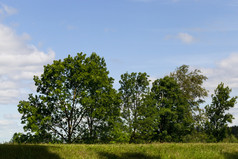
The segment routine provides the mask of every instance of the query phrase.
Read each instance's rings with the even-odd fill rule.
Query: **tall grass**
[[[147,158],[148,159],[208,159],[238,159],[238,144],[234,143],[219,143],[215,144],[199,143],[157,143],[153,144],[119,144],[85,145],[47,145],[49,144],[41,145],[12,145],[6,144],[0,145],[0,159],[81,159],[99,159],[97,158],[108,159],[110,158],[115,159],[124,159],[128,158],[141,159]]]

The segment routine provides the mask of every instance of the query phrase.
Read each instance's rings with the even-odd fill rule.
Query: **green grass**
[[[0,159],[78,159],[82,158],[89,159],[99,159],[97,158],[108,159],[110,158],[115,159],[124,159],[128,158],[141,159],[147,158],[148,159],[238,159],[238,144],[228,143],[207,144],[207,143],[160,143],[156,144],[118,144],[86,145],[55,145],[51,144],[29,145],[16,145],[4,144],[0,145]]]

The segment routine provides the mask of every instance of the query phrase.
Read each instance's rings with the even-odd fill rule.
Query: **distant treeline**
[[[212,103],[202,108],[201,106],[205,102],[204,98],[208,96],[208,92],[203,86],[203,82],[208,79],[197,69],[192,70],[186,65],[182,65],[165,77],[151,81],[147,73],[126,73],[121,75],[120,84],[120,88],[117,90],[113,88],[114,79],[109,75],[104,58],[99,57],[96,53],[92,53],[88,58],[84,53],[79,53],[74,57],[69,56],[63,60],[56,60],[51,64],[44,66],[44,73],[39,77],[34,75],[34,79],[37,90],[37,94],[30,94],[28,100],[19,102],[18,106],[18,110],[22,116],[21,120],[24,125],[25,134],[19,133],[15,133],[11,142],[22,143],[138,143],[161,142],[220,142],[226,140],[236,141],[238,128],[234,126],[231,130],[227,124],[232,122],[233,116],[227,112],[230,108],[234,107],[237,97],[230,97],[231,89],[222,83],[219,84],[212,95]],[[235,133],[235,137],[230,135]]]

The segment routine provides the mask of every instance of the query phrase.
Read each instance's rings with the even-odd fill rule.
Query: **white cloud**
[[[187,33],[179,33],[177,36],[177,38],[183,42],[184,43],[189,44],[194,42],[195,40],[195,38],[189,34]]]
[[[43,69],[43,65],[50,63],[54,60],[55,54],[51,49],[47,53],[39,50],[36,46],[29,44],[29,40],[31,39],[30,35],[24,33],[21,35],[17,35],[12,28],[9,27],[0,23],[0,107],[6,108],[10,110],[14,107],[15,112],[17,108],[16,105],[20,100],[25,100],[28,94],[32,92],[33,88],[33,76],[42,74]],[[20,123],[20,119],[21,115],[16,112],[15,114],[3,114],[8,112],[2,111],[2,116],[0,113],[0,117],[3,116],[3,119],[0,118],[0,142],[9,141],[12,136],[15,132],[22,132],[22,126]],[[0,15],[13,14],[13,10],[6,7],[4,11],[0,6]]]
[[[4,114],[4,119],[9,120],[20,120],[21,116],[20,114]]]
[[[235,52],[231,54],[226,58],[217,62],[214,68],[203,68],[201,69],[202,73],[208,77],[208,80],[204,83],[205,89],[206,87],[209,91],[209,93],[210,95],[214,93],[214,89],[222,82],[227,86],[232,89],[231,96],[236,96],[238,92],[238,52]],[[238,105],[235,105],[235,107],[230,109],[228,112],[232,114],[234,117],[233,123],[228,125],[237,125],[238,123]],[[211,99],[210,96],[209,99]]]
[[[0,23],[0,104],[8,104],[16,102],[19,100],[18,97],[23,96],[22,93],[24,89],[32,87],[30,84],[26,84],[25,80],[32,80],[34,75],[40,75],[43,70],[43,65],[47,64],[52,62],[56,54],[51,50],[46,53],[42,51],[38,50],[37,46],[27,44],[26,40],[30,39],[29,35],[25,33],[21,36],[16,34],[11,28],[4,25]]]
[[[234,119],[232,123],[228,124],[232,126],[233,125],[238,125],[238,106],[234,106],[236,107],[230,109],[229,111],[230,115],[231,113],[235,119]]]
[[[4,119],[0,119],[0,135],[1,133],[0,139],[0,143],[3,142],[9,142],[15,132],[23,132],[22,125],[21,127],[18,119],[18,121],[14,120]]]
[[[191,35],[187,33],[179,33],[176,35],[167,35],[165,38],[165,40],[175,39],[179,40],[183,43],[188,44],[190,44],[196,41],[196,39]]]
[[[208,88],[212,89],[216,88],[219,83],[222,82],[226,85],[227,85],[231,88],[238,89],[238,53],[232,53],[226,58],[216,63],[216,66],[213,68],[203,68],[202,70],[203,72],[208,78],[207,82],[205,83]]]
[[[6,5],[4,4],[0,4],[0,15],[12,15],[17,13],[17,9],[14,8]]]
[[[14,124],[14,121],[6,120],[0,120],[0,127],[4,126],[8,126],[9,125]]]
[[[76,26],[72,25],[67,25],[67,30],[72,31],[72,30],[76,30],[78,28]]]

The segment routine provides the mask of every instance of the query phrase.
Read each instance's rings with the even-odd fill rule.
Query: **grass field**
[[[159,143],[157,144],[130,144],[90,145],[55,145],[51,144],[39,145],[12,145],[4,144],[0,145],[0,159],[78,159],[82,158],[89,159],[96,159],[100,158],[105,159],[124,159],[128,158],[137,159],[165,159],[169,158],[174,159],[203,159],[238,159],[238,144],[228,143],[207,144],[203,143],[196,143],[192,144],[188,143]]]

